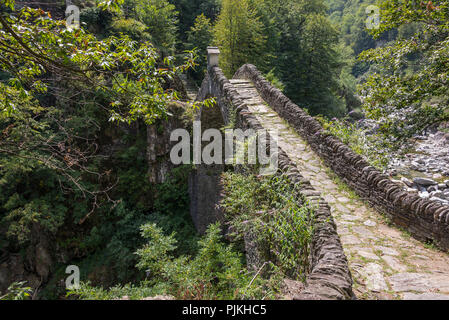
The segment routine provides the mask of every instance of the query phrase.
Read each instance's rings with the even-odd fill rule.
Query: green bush
[[[285,86],[280,79],[276,76],[275,72],[275,68],[273,68],[266,74],[265,75],[265,79],[270,82],[273,86],[279,89],[280,91],[284,91],[285,90]]]
[[[9,286],[6,294],[2,296],[0,296],[0,300],[25,300],[30,298],[30,295],[32,291],[30,287],[26,287],[24,286],[26,282],[24,281],[22,282],[15,282],[13,283]]]
[[[113,21],[110,27],[110,32],[113,34],[123,33],[129,36],[135,40],[142,40],[151,41],[152,37],[147,31],[147,26],[141,22],[133,19],[119,19]]]
[[[313,209],[308,205],[296,186],[293,185],[285,175],[267,177],[241,174],[228,172],[224,174],[223,180],[225,197],[222,201],[221,205],[224,209],[232,227],[236,239],[242,238],[244,234],[257,235],[258,246],[265,261],[271,261],[279,273],[291,278],[304,280],[308,269],[308,261],[310,240],[313,234]]]
[[[356,153],[365,157],[368,162],[373,166],[381,170],[385,169],[387,166],[394,146],[389,142],[376,134],[367,135],[363,129],[357,128],[356,124],[347,122],[347,121],[336,119],[329,121],[323,117],[315,117],[323,126],[326,132],[338,138],[352,149]]]
[[[174,169],[170,172],[169,176],[165,182],[155,187],[155,198],[152,213],[147,221],[155,223],[167,234],[176,233],[175,237],[178,242],[175,252],[176,255],[192,255],[197,253],[199,236],[195,228],[189,212],[190,204],[190,200],[188,192],[188,178],[191,168],[188,164]]]
[[[170,295],[180,299],[245,299],[268,297],[272,297],[273,291],[268,287],[268,283],[259,277],[255,277],[245,269],[242,254],[235,251],[232,245],[225,244],[222,238],[219,224],[214,224],[209,227],[207,233],[198,243],[199,249],[198,253],[195,257],[182,256],[175,258],[174,253],[177,242],[174,233],[167,235],[154,223],[150,223],[141,227],[143,237],[147,239],[147,244],[136,252],[139,257],[138,268],[147,272],[147,279],[137,286],[131,285],[113,287],[108,290],[92,287],[87,283],[83,283],[80,288],[70,291],[69,295],[75,295],[83,299],[112,299],[127,296],[133,299],[141,299],[145,297],[157,295]]]

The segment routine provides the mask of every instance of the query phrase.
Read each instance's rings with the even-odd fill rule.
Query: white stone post
[[[218,66],[219,58],[220,51],[219,51],[218,47],[207,47],[207,58],[208,66],[207,64],[208,70],[213,67]]]

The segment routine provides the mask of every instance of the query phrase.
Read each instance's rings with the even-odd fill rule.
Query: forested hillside
[[[189,101],[185,81],[200,86],[207,73],[207,46],[220,48],[220,67],[229,80],[243,64],[254,64],[271,84],[321,123],[327,133],[337,137],[381,171],[405,183],[422,196],[449,205],[449,161],[445,141],[449,141],[448,85],[449,75],[449,1],[303,0],[75,0],[69,3],[79,9],[79,25],[69,26],[66,20],[66,2],[54,0],[44,5],[37,1],[0,0],[0,297],[7,299],[113,299],[125,296],[135,299],[161,295],[182,299],[279,299],[285,294],[283,279],[305,282],[308,271],[308,256],[314,232],[313,209],[297,189],[281,176],[266,177],[255,174],[255,168],[227,168],[221,177],[225,196],[220,204],[226,214],[226,237],[221,224],[212,224],[205,234],[198,233],[189,214],[189,176],[195,168],[193,164],[175,166],[169,163],[170,130],[181,127],[191,131],[195,112],[201,108],[212,108],[215,102],[213,97],[202,102]],[[264,260],[262,276],[247,267],[243,234],[250,232],[261,236],[257,239]],[[67,290],[65,283],[67,265],[77,265],[81,271],[81,289]],[[379,6],[381,14],[378,27],[367,30],[368,5]],[[430,162],[416,144],[436,137],[441,144],[426,149],[432,158]],[[427,186],[411,181],[417,177],[436,180]]]
[[[55,2],[48,13],[40,9],[14,8],[14,2],[2,0],[1,27],[1,96],[2,101],[1,122],[2,129],[1,150],[1,253],[4,262],[2,292],[10,280],[23,279],[42,298],[58,298],[67,294],[62,280],[68,262],[78,265],[82,271],[82,278],[105,286],[141,278],[142,274],[134,267],[137,262],[134,252],[143,242],[138,228],[151,220],[165,219],[165,214],[175,215],[175,219],[162,223],[168,233],[179,223],[178,235],[182,237],[184,231],[192,240],[196,237],[192,224],[185,219],[188,215],[186,172],[182,167],[161,185],[150,184],[148,160],[146,156],[147,138],[146,126],[167,115],[170,101],[175,99],[173,76],[191,65],[193,59],[188,54],[177,63],[167,55],[175,50],[177,35],[175,8],[167,3],[123,2],[123,10],[84,2],[80,13],[84,28],[68,30],[64,20],[53,20],[52,16],[64,16],[65,7]],[[180,250],[188,252],[192,248],[187,239]]]
[[[394,3],[380,2],[381,20],[378,28],[368,29],[363,27],[366,23],[366,7],[371,4],[380,4],[373,1],[328,1],[330,19],[339,25],[341,31],[340,42],[348,56],[347,83],[358,84],[358,94],[363,102],[363,109],[366,116],[373,121],[369,126],[371,131],[373,123],[382,137],[368,136],[377,147],[377,152],[382,152],[389,158],[393,151],[405,147],[408,139],[437,123],[446,120],[447,98],[447,91],[441,88],[441,79],[445,79],[445,72],[440,63],[446,59],[446,31],[445,21],[447,4],[443,1],[423,3],[407,3],[402,5]],[[429,58],[433,54],[439,56],[436,60]]]

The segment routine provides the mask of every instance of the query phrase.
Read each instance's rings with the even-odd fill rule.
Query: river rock
[[[438,173],[437,173],[433,175],[433,179],[437,179],[437,180],[442,178],[442,175]],[[438,167],[435,168],[438,169]]]
[[[430,197],[430,194],[426,191],[421,193],[418,195],[422,198],[427,199]]]
[[[409,192],[413,193],[417,193],[420,191],[418,189],[414,188],[407,188],[406,191]]]
[[[426,178],[414,178],[413,181],[416,184],[420,186],[426,186],[424,187],[431,186],[439,184],[438,183],[432,179]]]
[[[402,183],[406,184],[405,185],[409,187],[413,187],[413,182],[410,180],[404,177],[401,178]]]
[[[436,197],[440,198],[444,197],[444,196],[443,192],[438,190],[439,191],[434,191],[430,192],[430,196],[432,197]]]

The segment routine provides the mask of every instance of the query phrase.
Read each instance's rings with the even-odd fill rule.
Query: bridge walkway
[[[449,255],[431,247],[426,246],[388,223],[385,218],[367,205],[343,184],[339,182],[335,175],[331,172],[303,139],[273,110],[262,99],[253,85],[250,81],[238,79],[229,80],[235,87],[240,95],[247,103],[250,110],[258,119],[263,126],[268,130],[276,128],[279,135],[278,144],[297,165],[302,174],[331,206],[333,215],[344,249],[354,281],[353,289],[358,299],[449,299]]]

